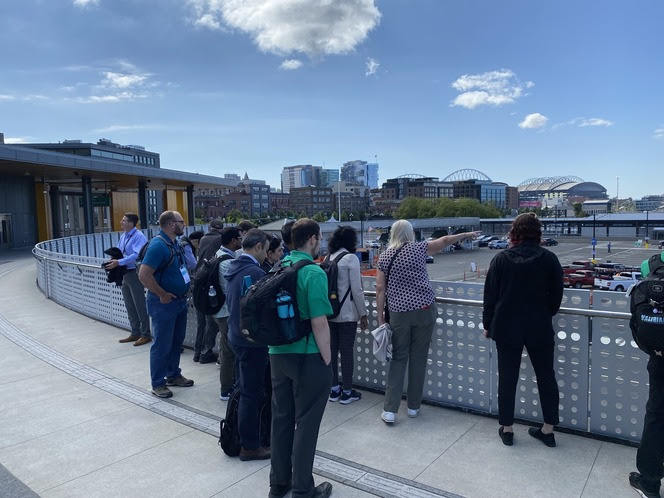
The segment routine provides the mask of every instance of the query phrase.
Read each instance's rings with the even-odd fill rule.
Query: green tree
[[[419,205],[419,199],[412,197],[406,197],[401,203],[397,209],[394,214],[396,218],[401,219],[412,219],[417,218],[418,211]]]
[[[243,213],[237,209],[233,209],[226,214],[226,220],[231,223],[236,223],[243,219],[244,217]]]
[[[436,205],[434,201],[429,199],[420,199],[418,205],[417,218],[432,218],[436,216]]]
[[[325,222],[327,219],[326,214],[322,212],[318,212],[313,216],[313,220],[320,223],[321,222]]]

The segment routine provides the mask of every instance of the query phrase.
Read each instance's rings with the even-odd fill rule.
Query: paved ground
[[[173,400],[159,400],[149,395],[148,350],[117,342],[126,332],[70,311],[44,298],[35,285],[35,267],[29,253],[0,253],[0,365],[3,372],[0,387],[0,496],[98,497],[266,497],[270,462],[242,462],[224,456],[216,443],[215,427],[226,406],[218,400],[218,371],[216,365],[192,363],[190,350],[182,355],[183,374],[196,380],[195,387],[176,390]],[[426,405],[416,420],[400,415],[394,427],[388,427],[379,420],[383,396],[365,391],[362,401],[346,406],[330,403],[325,413],[318,445],[315,480],[332,479],[336,497],[390,496],[413,497],[455,496],[624,497],[636,496],[627,483],[627,475],[634,468],[635,448],[562,433],[557,434],[558,448],[549,449],[527,435],[527,426],[516,425],[515,446],[504,447],[497,436],[497,420]],[[436,256],[437,264],[429,265],[430,271],[452,276],[471,261],[488,263],[495,253],[484,248],[460,263],[459,254]],[[585,248],[564,245],[556,249],[561,258],[578,258]],[[624,246],[624,258],[645,258],[644,249],[635,256]]]

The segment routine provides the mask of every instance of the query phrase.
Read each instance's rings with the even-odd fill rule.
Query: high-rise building
[[[378,163],[368,163],[367,161],[357,160],[345,162],[341,169],[341,180],[358,185],[364,185],[373,188],[378,188]]]
[[[339,180],[340,173],[339,169],[332,169],[322,168],[320,174],[320,186],[325,187],[329,187],[338,182]]]
[[[284,167],[281,176],[281,184],[282,192],[289,193],[291,189],[306,186],[317,186],[321,185],[321,173],[322,167],[310,165],[296,165]]]

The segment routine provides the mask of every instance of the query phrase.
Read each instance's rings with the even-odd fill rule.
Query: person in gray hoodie
[[[540,246],[542,222],[532,213],[526,213],[516,217],[509,232],[510,247],[494,257],[487,273],[484,292],[483,326],[485,330],[484,335],[495,340],[498,354],[499,383],[498,388],[499,434],[504,444],[509,446],[513,445],[513,423],[515,407],[515,397],[523,347],[527,349],[536,376],[544,423],[541,428],[530,427],[529,434],[551,448],[556,445],[552,428],[559,423],[559,395],[554,368],[554,332],[552,321],[560,306],[563,293],[563,271],[556,255]]]
[[[241,448],[239,458],[244,461],[270,459],[270,448],[261,445],[259,430],[260,418],[260,408],[265,395],[266,387],[265,381],[268,362],[268,348],[247,340],[243,335],[240,328],[240,300],[250,286],[266,275],[261,265],[265,259],[269,243],[267,233],[257,229],[250,229],[242,240],[242,254],[230,262],[225,276],[226,282],[226,301],[229,313],[228,324],[229,341],[236,357],[236,372],[237,386],[240,392],[238,411],[238,429]]]

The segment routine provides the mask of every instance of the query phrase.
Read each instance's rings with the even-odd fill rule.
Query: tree
[[[327,219],[326,214],[322,212],[318,212],[313,216],[313,220],[320,223],[321,222],[325,222]]]
[[[401,219],[412,219],[417,218],[419,203],[419,199],[412,197],[406,197],[401,203],[397,209],[394,214],[396,218]]]
[[[230,223],[236,223],[241,220],[245,218],[242,212],[237,209],[233,209],[226,214],[226,220]]]
[[[582,210],[582,203],[578,202],[573,204],[573,206],[575,217],[585,217],[589,216]]]

